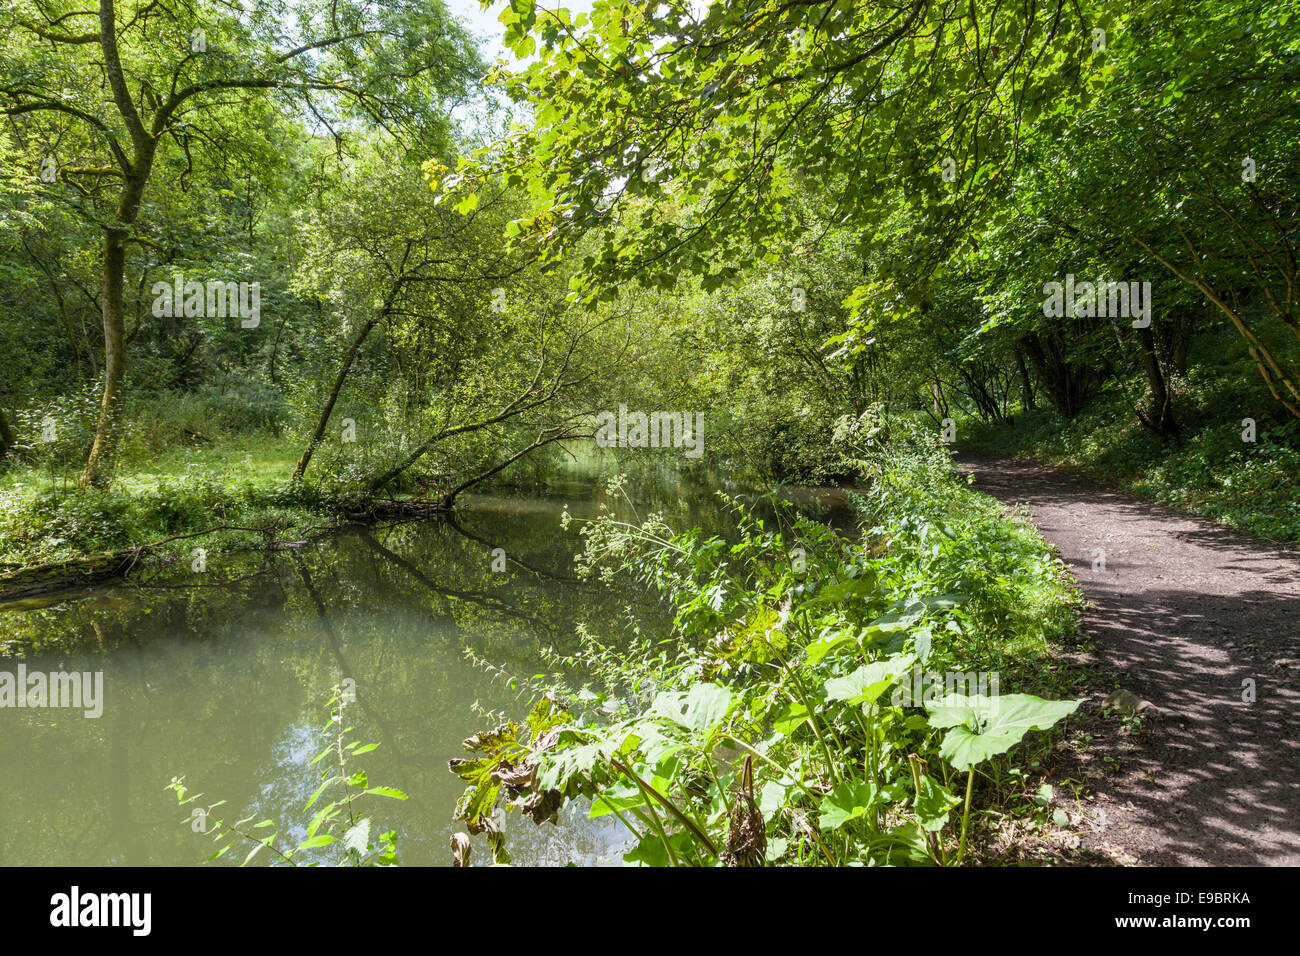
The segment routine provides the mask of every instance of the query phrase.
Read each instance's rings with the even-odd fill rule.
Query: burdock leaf
[[[959,804],[960,800],[946,788],[927,776],[922,776],[920,788],[915,799],[914,809],[921,825],[926,831],[939,832],[946,823],[950,810]]]
[[[877,792],[875,787],[864,781],[860,782],[846,781],[838,786],[822,800],[819,822],[820,828],[825,831],[839,828],[856,819],[866,816],[877,799]]]
[[[956,770],[965,770],[992,757],[1006,752],[1033,729],[1045,730],[1075,711],[1079,704],[1079,700],[1049,701],[1030,695],[1018,694],[993,697],[952,694],[926,705],[930,726],[938,728],[952,728],[941,742],[940,753]]]
[[[873,662],[862,666],[844,678],[833,678],[825,682],[825,688],[828,699],[845,701],[851,704],[874,702],[903,674],[913,665],[914,655],[902,654],[880,661]]]
[[[684,694],[677,692],[665,692],[658,695],[652,705],[653,712],[669,719],[681,726],[697,732],[706,732],[714,729],[724,720],[731,703],[731,693],[724,687],[710,683],[696,683]]]

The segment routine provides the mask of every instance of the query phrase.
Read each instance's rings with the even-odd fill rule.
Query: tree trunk
[[[291,479],[295,482],[301,481],[316,449],[323,439],[325,430],[346,378],[360,348],[371,331],[387,314],[391,306],[392,294],[381,312],[365,324],[354,337],[333,382],[331,390],[326,402],[322,408],[311,437],[296,465]]]
[[[1051,337],[1041,337],[1036,333],[1030,333],[1024,340],[1025,352],[1037,375],[1048,400],[1054,409],[1064,418],[1071,419],[1081,411],[1091,394],[1095,375],[1089,368],[1075,364],[1066,358],[1062,348]]]
[[[1178,438],[1179,432],[1173,413],[1172,398],[1169,389],[1167,379],[1161,367],[1152,332],[1149,327],[1136,330],[1141,349],[1143,365],[1145,370],[1151,395],[1150,422],[1153,430],[1162,437]]]
[[[14,444],[14,437],[10,426],[2,408],[0,408],[0,458],[7,454]]]
[[[1259,337],[1247,325],[1242,315],[1205,279],[1191,276],[1157,253],[1139,237],[1133,236],[1138,245],[1171,273],[1198,291],[1228,319],[1247,342],[1249,353],[1274,398],[1294,417],[1300,419],[1300,378],[1289,365],[1285,365]],[[1300,337],[1300,327],[1280,312],[1276,312],[1277,317]]]
[[[534,441],[485,471],[461,482],[443,496],[442,506],[448,509],[452,508],[457,497],[467,489],[492,477],[536,449],[555,442],[584,436],[570,434],[565,428],[559,428],[560,433],[546,436],[545,431]]]
[[[130,135],[133,153],[129,159],[113,139],[114,154],[125,175],[114,224],[105,227],[102,269],[102,313],[105,342],[104,385],[94,439],[78,483],[79,488],[106,486],[110,478],[118,437],[120,413],[123,401],[126,365],[125,306],[125,246],[130,227],[137,218],[143,194],[151,173],[160,131],[151,135],[145,128],[127,85],[118,52],[114,0],[99,0],[99,42],[104,55],[105,73],[114,101]]]
[[[124,307],[125,228],[110,228],[105,230],[103,250],[103,289],[102,314],[105,348],[104,384],[94,438],[84,467],[78,481],[78,488],[105,486],[111,473],[118,435],[118,421],[123,395],[123,382],[126,369]]]
[[[1022,387],[1022,404],[1024,411],[1028,412],[1034,410],[1034,401],[1032,380],[1026,364],[1023,350],[1018,349],[1015,354]]]
[[[1182,375],[1186,375],[1189,350],[1194,333],[1195,321],[1193,314],[1189,311],[1183,311],[1161,326],[1161,336],[1157,343],[1160,347],[1160,352],[1166,363]]]

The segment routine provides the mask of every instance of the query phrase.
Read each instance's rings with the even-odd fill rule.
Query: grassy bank
[[[57,583],[61,573],[71,580],[111,570],[121,552],[158,543],[154,551],[166,560],[189,560],[195,547],[214,553],[298,538],[331,519],[337,504],[310,485],[294,488],[287,482],[298,450],[289,441],[267,434],[223,436],[220,441],[169,447],[161,452],[122,461],[110,490],[75,491],[76,469],[39,464],[11,464],[0,476],[0,587],[10,590],[32,584]]]
[[[555,662],[586,680],[533,684],[537,702],[523,721],[507,721],[464,742],[471,756],[450,766],[468,785],[456,811],[472,834],[484,833],[495,860],[509,857],[492,815],[503,806],[543,823],[574,799],[591,801],[591,816],[616,815],[635,836],[624,862],[643,865],[865,865],[994,862],[988,837],[1012,817],[1023,834],[1051,825],[1052,788],[1037,781],[1032,769],[1051,751],[1053,727],[1079,704],[1059,697],[1077,688],[1078,675],[1058,666],[1055,643],[1075,629],[1080,598],[1064,566],[1034,530],[975,491],[950,468],[947,455],[914,432],[911,446],[868,455],[863,464],[869,490],[855,499],[862,535],[852,538],[792,513],[765,520],[733,500],[740,537],[733,542],[669,527],[656,515],[634,525],[603,517],[587,524],[583,568],[662,593],[675,613],[673,634],[626,643],[589,634],[582,654]]]

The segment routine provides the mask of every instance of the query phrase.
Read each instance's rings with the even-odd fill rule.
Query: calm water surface
[[[573,579],[573,556],[581,547],[577,523],[563,531],[559,518],[565,506],[576,517],[592,516],[601,502],[632,517],[629,504],[610,498],[595,475],[578,475],[543,498],[482,496],[465,499],[455,522],[421,521],[352,528],[310,548],[210,564],[204,574],[170,574],[0,606],[0,671],[103,671],[104,715],[90,720],[80,710],[0,708],[0,865],[191,865],[213,852],[208,837],[194,833],[166,783],[178,774],[208,802],[225,799],[231,820],[255,813],[302,835],[303,805],[320,781],[309,761],[322,749],[331,688],[343,677],[356,681],[356,703],[348,709],[356,739],[381,745],[357,761],[372,783],[402,788],[409,801],[368,798],[374,823],[397,830],[399,859],[406,865],[448,865],[452,810],[463,787],[445,768],[465,737],[496,723],[484,710],[522,717],[531,700],[467,659],[467,650],[513,676],[530,677],[544,671],[541,649],[572,650],[578,623],[611,640],[622,634],[628,604],[649,633],[667,633],[666,616],[652,596]],[[520,864],[619,863],[625,833],[609,816],[592,821],[577,807],[556,825],[539,828],[513,814],[507,816],[508,846]],[[673,526],[726,531],[729,522],[711,491],[740,491],[724,478],[703,472],[686,477],[663,471],[635,481],[628,489],[637,511],[662,510]],[[834,518],[827,501],[806,495],[815,515]],[[505,573],[492,572],[494,547],[509,555]]]

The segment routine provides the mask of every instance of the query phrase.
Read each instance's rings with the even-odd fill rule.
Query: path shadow
[[[1104,811],[1103,834],[1147,863],[1233,865],[1300,864],[1300,569],[1300,550],[1266,544],[1132,497],[1091,480],[1014,461],[962,454],[957,461],[975,476],[975,487],[1007,504],[1027,503],[1034,522],[1073,572],[1090,603],[1082,624],[1115,682],[1096,689],[1100,698],[1116,684],[1157,705],[1159,716],[1143,718],[1143,730],[1135,737],[1108,736],[1097,742],[1097,755],[1121,760],[1121,771],[1096,779],[1093,788]],[[1093,566],[1097,548],[1107,550],[1104,570]]]

